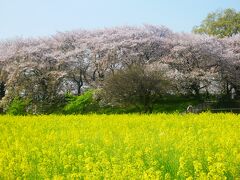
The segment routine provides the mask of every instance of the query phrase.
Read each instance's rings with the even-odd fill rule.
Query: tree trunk
[[[4,82],[0,82],[0,101],[5,95],[5,83]]]
[[[77,94],[78,96],[81,95],[82,91],[81,93],[81,89],[83,85],[82,81],[81,83],[80,81],[78,84]]]

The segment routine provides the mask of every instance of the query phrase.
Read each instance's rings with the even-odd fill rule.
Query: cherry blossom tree
[[[236,35],[232,37],[221,39],[204,35],[182,34],[174,33],[170,30],[161,26],[144,25],[139,27],[132,27],[126,26],[89,31],[81,30],[58,33],[50,37],[38,38],[7,40],[0,42],[0,98],[1,102],[6,108],[16,96],[32,99],[32,104],[37,107],[45,106],[43,102],[53,105],[55,101],[68,92],[78,95],[82,93],[85,87],[97,88],[101,88],[107,78],[122,70],[127,70],[132,67],[137,66],[148,68],[154,72],[160,71],[165,73],[164,77],[172,81],[171,92],[176,94],[176,90],[181,93],[186,94],[192,94],[199,96],[203,93],[221,94],[222,93],[230,94],[231,91],[236,91],[237,96],[240,96],[240,84],[239,86],[240,68],[239,58],[240,56],[240,36]]]
[[[223,39],[223,43],[225,44],[225,49],[223,55],[225,58],[224,64],[223,65],[221,69],[221,71],[223,78],[225,86],[226,92],[229,96],[230,94],[230,92],[233,91],[235,92],[237,97],[240,97],[240,35],[236,35],[231,37]]]
[[[223,48],[221,44],[218,39],[212,37],[204,36],[198,36],[190,34],[179,34],[179,36],[173,40],[173,47],[168,55],[162,61],[168,64],[179,73],[175,76],[178,80],[181,90],[185,90],[186,93],[192,93],[199,97],[200,91],[203,90],[207,93],[214,89],[209,89],[210,86],[217,83],[219,80],[218,68],[219,64],[222,59],[222,52]]]

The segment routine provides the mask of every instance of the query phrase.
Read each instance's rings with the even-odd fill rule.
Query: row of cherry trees
[[[152,69],[164,72],[165,76],[171,81],[172,87],[169,91],[173,93],[192,94],[198,96],[202,93],[217,94],[225,94],[230,95],[234,90],[237,96],[240,96],[240,35],[236,35],[232,37],[223,39],[201,35],[185,34],[174,33],[165,27],[146,25],[142,27],[120,27],[108,29],[91,31],[82,30],[70,32],[59,33],[51,37],[32,39],[19,39],[2,41],[0,45],[0,94],[1,104],[3,108],[7,108],[14,98],[19,97],[24,98],[30,101],[29,111],[43,113],[52,106],[62,104],[64,93],[71,92],[79,96],[85,87],[97,88],[101,87],[107,77],[112,75],[120,69],[124,69],[136,64]]]

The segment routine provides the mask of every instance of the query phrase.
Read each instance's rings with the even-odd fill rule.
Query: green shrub
[[[26,100],[20,99],[22,98],[16,97],[18,98],[14,98],[14,99],[11,103],[7,109],[6,113],[12,115],[25,115],[27,114],[26,110],[27,104],[28,106],[28,101]]]
[[[66,98],[68,102],[66,106],[64,108],[64,113],[67,114],[81,114],[92,113],[97,111],[99,107],[98,103],[93,97],[94,92],[90,90],[90,91],[85,92],[84,94],[79,96],[75,96],[67,94],[66,97]]]

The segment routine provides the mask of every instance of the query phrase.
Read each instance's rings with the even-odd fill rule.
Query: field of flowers
[[[47,178],[56,179],[84,179],[82,178],[92,179],[165,179],[240,179],[240,116],[231,114],[215,114],[206,113],[198,115],[189,114],[185,115],[173,114],[143,115],[107,115],[59,116],[55,115],[45,116],[29,116],[23,117],[15,116],[0,116],[0,179],[16,179],[17,177],[29,179],[43,179]]]

